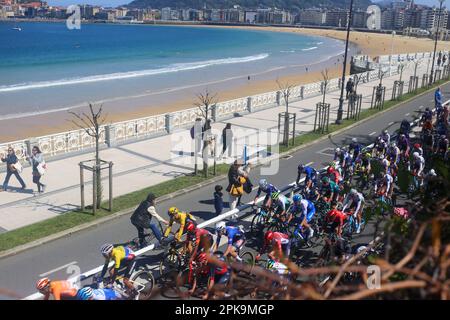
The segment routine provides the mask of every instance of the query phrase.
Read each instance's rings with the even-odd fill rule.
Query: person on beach
[[[27,161],[29,161],[32,168],[33,183],[37,184],[38,193],[42,193],[45,192],[46,186],[40,182],[40,180],[42,176],[45,172],[46,167],[45,166],[45,162],[41,151],[38,146],[34,146],[32,150],[32,155],[26,157]]]
[[[218,216],[223,213],[222,212],[224,207],[223,200],[223,194],[222,192],[223,188],[221,185],[217,185],[215,186],[214,199],[214,204],[216,216]]]
[[[222,132],[222,145],[223,145],[222,149],[221,158],[223,157],[227,149],[228,149],[228,157],[231,157],[232,155],[232,149],[233,133],[231,129],[231,123],[227,123]]]
[[[19,161],[12,147],[9,147],[7,153],[8,151],[7,155],[1,158],[1,161],[6,163],[7,171],[7,173],[5,179],[3,183],[3,187],[0,191],[7,191],[9,181],[11,176],[14,175],[21,185],[23,187],[20,189],[25,190],[26,186],[18,171],[15,166],[17,165]]]

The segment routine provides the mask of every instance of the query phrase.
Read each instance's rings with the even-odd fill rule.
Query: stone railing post
[[[165,128],[167,133],[172,133],[173,129],[173,115],[169,113],[165,115]]]
[[[304,91],[305,87],[303,86],[301,86],[300,91],[300,95],[301,99],[304,99]]]
[[[248,97],[247,100],[247,109],[249,113],[252,113],[252,97]]]
[[[278,106],[281,104],[281,93],[282,92],[278,91],[276,93],[276,102]]]
[[[216,122],[218,118],[217,111],[217,106],[215,103],[212,107],[211,105],[211,116],[213,121]]]
[[[37,145],[38,145],[37,140],[37,139],[33,137],[34,138],[30,138],[26,140],[25,139],[26,151],[28,155],[31,155],[32,153],[32,148]]]
[[[106,125],[105,128],[105,141],[106,145],[110,148],[115,146],[116,144],[116,127],[113,125]]]

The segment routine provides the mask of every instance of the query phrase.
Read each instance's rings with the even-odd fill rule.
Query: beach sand
[[[275,77],[271,79],[253,79],[242,85],[242,81],[234,86],[218,91],[218,101],[224,101],[252,95],[265,92],[277,90],[276,77],[283,83],[288,83],[296,85],[304,84],[322,80],[321,70],[324,66],[328,68],[330,78],[340,77],[342,72],[342,58],[336,63],[337,56],[333,62],[311,68],[308,72],[304,71]],[[70,121],[71,117],[67,112],[56,112],[54,113],[0,121],[0,142],[12,141],[77,129]],[[421,39],[396,35],[393,39],[391,34],[380,34],[351,31],[350,41],[357,47],[354,51],[369,55],[373,58],[379,55],[390,54],[391,50],[392,38],[394,42],[393,50],[394,54],[432,51],[435,43],[430,39]],[[161,103],[157,105],[128,108],[124,105],[119,105],[114,108],[108,108],[107,123],[127,120],[191,108],[195,100],[195,95],[190,94],[183,97],[172,97],[167,99],[167,103]],[[346,32],[337,30],[313,29],[281,27],[251,27],[225,26],[229,28],[242,28],[278,32],[289,32],[317,36],[323,36],[341,40],[345,40]],[[450,42],[438,42],[438,50],[450,50]],[[224,28],[224,26],[193,26],[197,27],[213,27]]]

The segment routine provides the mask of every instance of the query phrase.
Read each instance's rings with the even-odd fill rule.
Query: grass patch
[[[87,223],[123,210],[135,208],[146,196],[150,191],[158,197],[189,187],[208,180],[201,172],[198,176],[191,175],[183,176],[140,190],[114,198],[114,210],[111,212],[104,209],[99,209],[94,217],[91,212],[72,211],[50,219],[7,232],[0,235],[0,252],[11,249],[15,247],[74,227],[82,224]],[[323,134],[314,132],[303,134],[294,138],[294,146],[291,138],[289,146],[279,145],[279,153],[288,151],[293,148],[313,141],[335,131],[346,127],[356,122],[355,120],[343,120],[342,125],[331,124],[329,127],[329,132]],[[449,80],[442,80],[427,88],[420,88],[414,93],[405,94],[398,100],[385,102],[384,110],[392,107],[402,102],[426,91],[431,90]],[[362,110],[358,121],[380,112],[380,110],[375,109]],[[227,174],[229,165],[220,163],[217,167],[217,175]],[[212,168],[210,168],[210,177],[213,176]],[[108,206],[106,202],[102,206],[104,207]]]
[[[87,223],[123,210],[134,208],[151,192],[158,197],[183,189],[208,180],[201,171],[198,176],[191,175],[183,176],[146,188],[114,198],[114,206],[111,212],[103,208],[98,210],[95,216],[90,212],[71,211],[56,217],[36,223],[4,233],[0,235],[0,252],[11,249],[17,246],[66,230],[82,224]],[[227,164],[219,164],[217,167],[217,175],[227,174],[229,167]],[[209,171],[211,179],[213,175],[212,167]],[[107,202],[104,202],[102,207],[107,208]]]

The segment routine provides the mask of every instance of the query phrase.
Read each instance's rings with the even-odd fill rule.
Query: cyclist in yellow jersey
[[[168,237],[171,231],[173,223],[176,222],[180,224],[180,227],[175,238],[179,243],[184,230],[185,225],[189,221],[191,221],[195,223],[195,219],[191,214],[184,212],[180,212],[178,208],[174,207],[170,207],[168,211],[170,218],[169,224],[164,234],[164,237]]]
[[[128,247],[124,246],[119,246],[115,247],[111,244],[106,244],[102,246],[101,251],[102,254],[105,258],[105,263],[100,277],[102,280],[108,269],[109,262],[112,260],[114,261],[114,265],[110,272],[110,280],[112,284],[114,282],[118,271],[121,266],[126,265],[126,269],[124,275],[123,282],[128,289],[132,291],[135,290],[133,286],[129,281],[129,277],[131,276],[131,272],[134,268],[135,260],[135,256],[133,250]]]

